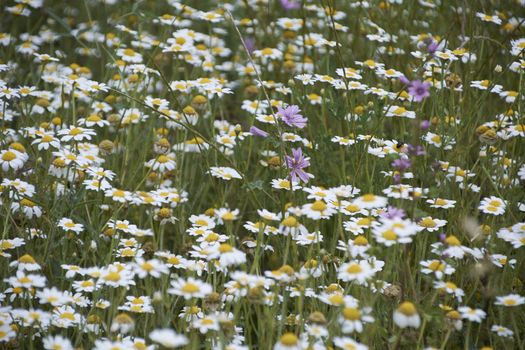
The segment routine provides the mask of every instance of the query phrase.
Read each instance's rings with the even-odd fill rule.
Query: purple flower
[[[292,182],[298,182],[298,178],[306,183],[309,181],[309,178],[313,178],[313,175],[306,172],[302,170],[310,165],[309,158],[303,156],[301,148],[292,149],[292,157],[286,155],[286,159],[285,159],[287,167],[290,169],[290,175]]]
[[[282,119],[287,125],[296,127],[301,129],[305,127],[308,120],[298,113],[301,111],[298,106],[294,105],[290,105],[285,108],[277,107],[278,113]]]
[[[420,127],[422,130],[426,130],[429,129],[430,125],[431,124],[429,120],[424,120],[420,122]]]
[[[410,82],[408,90],[409,94],[414,97],[414,101],[421,102],[422,100],[430,95],[429,89],[431,85],[430,83],[426,82],[422,82],[418,80],[415,80]]]
[[[426,152],[423,146],[420,145],[416,146],[409,144],[406,145],[406,151],[403,153],[414,156],[422,156],[426,154]]]
[[[406,158],[397,158],[399,159],[395,159],[391,164],[392,167],[398,170],[405,170],[411,167],[412,164],[411,163],[410,159]]]
[[[390,206],[389,206],[385,212],[381,213],[381,216],[386,218],[391,219],[399,218],[401,219],[405,217],[405,211],[402,209]]]
[[[398,185],[401,184],[402,179],[401,174],[402,173],[396,172],[395,172],[393,176],[393,182]]]
[[[431,39],[431,40],[428,44],[427,49],[428,53],[432,55],[437,51],[439,45],[438,44],[438,43]]]
[[[408,86],[409,84],[410,86],[410,80],[403,75],[404,76],[400,76],[399,79],[401,83]]]
[[[254,51],[255,47],[255,40],[251,37],[247,37],[243,39],[245,40],[244,41],[246,48],[250,54]]]
[[[254,126],[253,125],[250,129],[250,133],[254,136],[263,137],[261,138],[266,138],[269,134],[263,130],[260,129]]]
[[[294,9],[298,9],[300,7],[299,3],[296,2],[292,0],[280,0],[280,2],[282,6],[286,11]]]

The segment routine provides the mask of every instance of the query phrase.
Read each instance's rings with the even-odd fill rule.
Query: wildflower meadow
[[[99,350],[209,349],[214,350],[525,349],[525,0],[1,0],[0,15],[0,349]]]

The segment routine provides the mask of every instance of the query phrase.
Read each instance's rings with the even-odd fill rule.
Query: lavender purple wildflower
[[[298,2],[291,0],[280,0],[280,2],[285,11],[296,9],[297,9],[301,6],[300,5]]]
[[[420,102],[427,97],[430,96],[429,87],[430,89],[431,84],[427,82],[422,82],[418,80],[415,80],[410,82],[409,86],[408,91],[409,94],[414,97],[415,102]]]
[[[299,112],[301,111],[298,106],[294,105],[290,105],[285,108],[277,107],[278,111],[277,114],[279,114],[284,122],[289,126],[296,127],[301,129],[305,127],[307,123],[307,119],[302,116]]]
[[[254,136],[263,137],[261,138],[265,138],[270,134],[266,132],[265,131],[258,128],[254,126],[253,126],[251,127],[250,128],[250,133]]]
[[[403,219],[406,215],[405,211],[403,209],[394,207],[392,206],[388,206],[387,210],[385,212],[381,213],[381,216],[389,219],[393,219],[398,218]]]
[[[410,168],[412,164],[410,160],[411,159],[405,158],[397,158],[399,159],[395,159],[391,164],[391,166],[397,170],[402,171],[403,171]]]
[[[301,148],[296,149],[292,149],[292,157],[287,155],[285,160],[287,166],[290,170],[290,175],[292,182],[299,182],[298,179],[308,184],[309,178],[313,178],[313,175],[306,172],[302,170],[310,165],[309,158],[303,156]]]
[[[431,38],[428,42],[427,46],[427,50],[429,54],[433,55],[437,50],[439,46],[439,44],[437,42],[432,39]]]
[[[244,41],[246,48],[251,55],[255,49],[255,41],[253,37],[247,37],[243,39],[245,40]]]
[[[427,82],[423,82],[419,80],[415,80],[411,81],[407,78],[405,76],[401,76],[399,79],[401,83],[408,87],[408,93],[413,97],[415,102],[420,102],[427,97],[430,96],[429,87],[430,89],[431,84]]]

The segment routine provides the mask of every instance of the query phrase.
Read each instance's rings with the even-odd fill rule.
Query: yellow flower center
[[[198,219],[197,221],[196,219],[195,225],[202,226],[207,226],[208,224],[208,222],[206,220],[202,219]]]
[[[151,272],[154,268],[153,264],[149,263],[150,262],[146,262],[142,264],[141,267],[148,272]]]
[[[286,218],[280,223],[284,226],[289,227],[297,227],[299,223],[298,222],[296,218],[292,216],[290,216]]]
[[[431,140],[436,143],[441,143],[441,141],[442,141],[440,136],[439,135],[435,135],[431,137]]]
[[[93,122],[97,122],[103,120],[100,117],[100,116],[93,114],[95,115],[90,115],[86,120]]]
[[[188,144],[202,144],[206,142],[201,138],[199,137],[196,137],[191,139],[185,142]]]
[[[457,289],[457,285],[452,282],[446,282],[445,284],[446,288],[454,290]]]
[[[453,310],[449,312],[445,315],[449,318],[452,319],[457,320],[461,318],[461,314],[457,311],[455,310]]]
[[[21,263],[28,264],[32,264],[36,263],[36,262],[32,256],[28,254],[26,254],[21,257],[20,257],[18,261]]]
[[[90,287],[94,285],[93,281],[89,280],[85,280],[87,281],[83,281],[81,284],[82,287]]]
[[[403,314],[407,316],[411,316],[416,314],[417,312],[417,311],[414,304],[410,302],[403,302],[398,308],[397,310]]]
[[[2,160],[8,162],[9,162],[17,158],[15,153],[11,151],[6,151],[2,156]]]
[[[191,294],[199,292],[200,290],[199,286],[193,283],[189,282],[185,284],[181,289],[184,293],[187,293]]]
[[[353,263],[347,267],[346,272],[350,274],[358,274],[362,272],[363,271],[362,267],[359,264]]]
[[[73,135],[74,136],[78,135],[82,133],[82,130],[78,128],[74,127],[76,128],[71,129],[69,133],[69,135]]]
[[[123,53],[126,56],[132,57],[135,56],[136,53],[135,52],[133,49],[128,48],[124,50]]]
[[[25,198],[21,200],[20,203],[23,206],[30,207],[34,207],[36,204],[30,200]]]
[[[355,321],[355,320],[359,320],[361,316],[361,314],[360,310],[355,308],[349,307],[348,307],[343,310],[343,315],[345,319]]]
[[[180,260],[176,257],[171,257],[166,261],[170,264],[177,265],[180,263]]]
[[[431,218],[427,217],[428,218],[425,218],[419,222],[419,225],[428,228],[432,228],[436,226],[437,225],[435,221]]]
[[[358,246],[364,246],[368,245],[368,241],[364,236],[360,235],[361,236],[357,236],[354,240],[353,243]]]
[[[25,276],[20,278],[19,277],[18,281],[23,284],[30,283],[33,281],[29,278]]]
[[[393,110],[393,112],[394,114],[400,116],[398,115],[402,115],[406,113],[408,111],[403,107],[398,107]]]
[[[121,190],[115,190],[113,193],[114,196],[119,197],[123,197],[125,196],[125,192]]]
[[[158,157],[157,161],[162,164],[167,163],[169,160],[169,158],[167,157],[168,156],[162,155]]]
[[[359,206],[354,204],[349,204],[349,205],[345,207],[345,211],[346,210],[350,212],[356,212],[360,210]]]
[[[0,243],[0,250],[7,250],[13,248],[13,244],[11,242],[7,241],[4,241]]]
[[[231,245],[227,244],[221,244],[219,247],[219,252],[222,253],[232,252],[233,251],[233,247]]]
[[[439,261],[438,260],[434,260],[429,264],[428,268],[433,271],[442,271],[445,269],[445,265]]]
[[[461,243],[458,238],[453,235],[446,237],[445,242],[450,246],[460,246],[461,244]]]
[[[439,198],[435,200],[435,205],[437,205],[442,206],[448,204],[446,203],[448,202],[443,199]]]
[[[370,218],[360,218],[360,219],[356,221],[357,225],[362,226],[370,226],[370,225],[372,221]]]
[[[207,318],[203,318],[205,319],[202,319],[201,323],[204,325],[213,325],[215,322],[211,319]]]
[[[376,198],[376,196],[372,194],[366,194],[361,197],[362,201],[367,202],[373,202]]]
[[[115,282],[119,281],[121,277],[119,273],[114,271],[107,274],[104,278],[106,281]]]
[[[392,230],[386,230],[383,234],[383,238],[390,241],[395,241],[397,238],[398,237],[396,233]]]
[[[330,302],[335,305],[341,305],[344,301],[344,299],[342,295],[340,294],[335,294],[331,296],[330,295],[329,300]]]
[[[316,201],[312,204],[311,208],[312,210],[321,212],[327,209],[327,205],[322,201]]]
[[[294,333],[288,332],[290,333],[285,333],[285,334],[281,336],[280,341],[284,346],[290,346],[288,347],[294,346],[298,344],[298,338]]]
[[[214,242],[218,240],[220,236],[216,233],[213,232],[211,233],[207,236],[205,240],[208,242]]]
[[[65,312],[60,315],[61,320],[62,319],[66,319],[72,321],[76,320],[75,319],[74,314],[69,312]]]
[[[226,212],[228,213],[223,214],[221,218],[225,221],[233,221],[235,218],[234,214],[230,212]]]

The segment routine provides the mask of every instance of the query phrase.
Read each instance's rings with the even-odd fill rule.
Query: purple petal
[[[252,135],[260,137],[265,138],[269,135],[268,133],[254,126],[253,125],[250,129],[250,132]]]
[[[296,171],[294,170],[290,172],[291,181],[293,182],[297,182],[297,180]]]
[[[410,84],[410,80],[405,77],[406,76],[401,76],[400,78],[399,76],[399,80],[405,85],[409,85]]]
[[[302,170],[296,170],[297,174],[302,181],[306,183],[308,183],[309,179],[308,175]]]

